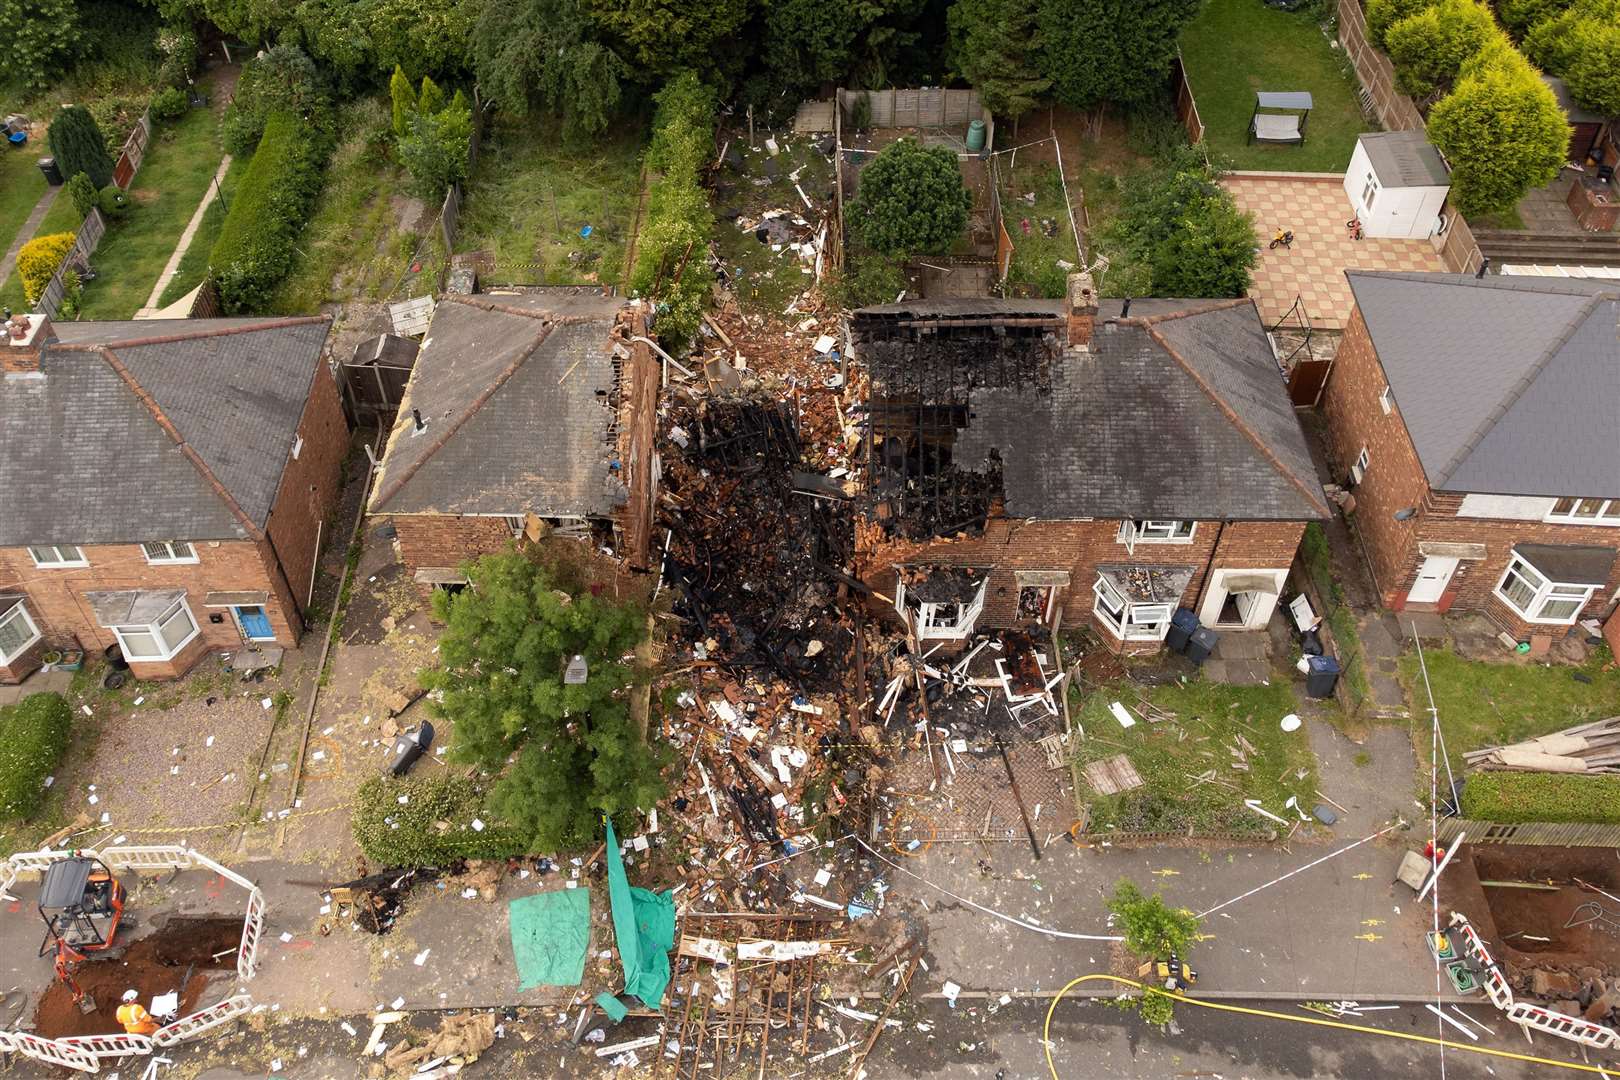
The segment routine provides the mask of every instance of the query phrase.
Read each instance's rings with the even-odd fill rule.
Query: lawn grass
[[[1074,737],[1077,800],[1090,805],[1090,832],[1105,835],[1110,831],[1206,835],[1225,832],[1262,837],[1281,827],[1242,805],[1245,799],[1258,799],[1268,811],[1289,818],[1284,802],[1292,795],[1308,806],[1315,804],[1316,762],[1304,730],[1283,733],[1278,721],[1299,707],[1289,684],[1241,687],[1199,680],[1148,688],[1131,682],[1105,685],[1078,704],[1075,718],[1083,727],[1087,738]],[[1144,782],[1143,787],[1118,795],[1098,796],[1078,774],[1079,766],[1124,752]],[[1121,728],[1109,711],[1110,702],[1121,701],[1134,708],[1143,692],[1155,706],[1175,714],[1176,719]],[[1247,772],[1231,769],[1238,734],[1254,747]],[[1212,769],[1218,782],[1193,783],[1193,778]]]
[[[1128,256],[1106,241],[1106,232],[1119,213],[1123,202],[1122,179],[1133,171],[1151,167],[1154,158],[1133,146],[1126,117],[1110,113],[1104,117],[1096,139],[1085,137],[1063,143],[1065,162],[1071,165],[1071,191],[1090,257],[1105,255],[1109,260],[1109,268],[1097,272],[1097,282],[1102,296],[1117,296],[1121,293],[1110,282],[1130,280],[1132,276]]]
[[[192,109],[173,124],[155,126],[145,159],[129,192],[131,207],[122,219],[109,222],[107,231],[90,260],[98,276],[84,286],[81,312],[85,320],[127,320],[143,307],[212,179],[223,153],[218,137],[217,115],[210,109]]]
[[[344,302],[358,298],[381,300],[394,294],[422,238],[415,233],[399,233],[394,197],[404,193],[405,171],[387,157],[372,134],[388,124],[389,108],[385,97],[359,99],[344,105],[337,129],[345,134],[329,163],[324,187],[299,244],[301,255],[277,291],[269,310],[278,315],[311,315],[319,313],[323,304]],[[437,208],[431,208],[424,226],[436,232]]]
[[[489,250],[494,254],[496,282],[540,284],[617,284],[623,279],[625,247],[637,205],[641,130],[634,122],[622,125],[615,133],[587,146],[574,146],[561,139],[557,120],[498,116],[491,122],[482,142],[474,175],[469,183],[456,248],[458,252]],[[589,237],[579,235],[589,225]]]
[[[1065,294],[1067,273],[1081,261],[1071,224],[1061,172],[1055,164],[1043,163],[1016,168],[1005,159],[998,164],[1001,202],[1006,229],[1014,247],[1007,280],[1012,295],[1061,299]],[[1069,263],[1068,269],[1059,265],[1059,261]]]
[[[720,255],[734,281],[733,290],[744,312],[781,315],[786,306],[813,281],[813,275],[802,272],[805,264],[796,253],[783,246],[773,252],[773,244],[759,242],[752,230],[766,210],[785,210],[814,224],[818,215],[806,207],[794,187],[793,176],[820,210],[831,195],[834,183],[834,164],[817,152],[812,137],[780,133],[774,135],[781,151],[774,159],[764,150],[765,131],[756,134],[757,151],[750,151],[745,133],[731,133],[732,145],[743,157],[740,170],[724,169],[716,175],[711,203],[716,212],[715,236]],[[777,175],[769,178],[765,163],[774,162]]]
[[[1358,134],[1376,127],[1363,117],[1357,98],[1357,83],[1342,50],[1332,48],[1321,28],[1308,17],[1271,8],[1259,0],[1208,0],[1199,16],[1182,30],[1180,45],[1188,77],[1205,129],[1205,143],[1240,169],[1304,172],[1341,172],[1348,165]],[[1308,91],[1315,102],[1307,123],[1304,146],[1247,144],[1247,133],[1257,91]]]
[[[0,148],[0,254],[9,247],[47,186],[36,164],[39,157],[48,152],[43,143],[30,142],[20,149]]]
[[[199,285],[207,277],[212,249],[221,229],[237,184],[252,159],[252,153],[241,157],[234,157],[221,182],[221,197],[217,197],[208,206],[190,245],[181,260],[174,276],[160,297],[157,307],[165,307],[177,301]]]
[[[1523,740],[1620,713],[1620,668],[1613,667],[1610,650],[1599,645],[1582,667],[1509,661],[1491,662],[1467,660],[1449,651],[1427,649],[1423,652],[1453,773],[1462,774],[1465,752]],[[1416,742],[1421,760],[1427,761],[1430,747],[1428,704],[1416,652],[1403,656],[1400,671],[1413,707]]]

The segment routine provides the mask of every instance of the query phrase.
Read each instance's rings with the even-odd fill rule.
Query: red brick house
[[[1478,610],[1517,640],[1542,649],[1582,617],[1602,617],[1620,592],[1620,438],[1615,423],[1620,411],[1620,285],[1599,280],[1351,272],[1347,274],[1357,303],[1322,400],[1334,467],[1355,496],[1355,516],[1383,604],[1397,610]]]
[[[467,560],[502,550],[521,537],[576,536],[628,556],[633,566],[646,566],[655,470],[652,437],[660,370],[644,342],[640,304],[608,296],[599,289],[556,287],[444,296],[436,307],[376,475],[367,513],[393,524],[402,561],[423,588],[462,583]]]
[[[877,591],[892,595],[897,609],[923,640],[961,641],[977,628],[1051,622],[1061,609],[1063,625],[1090,624],[1112,649],[1132,653],[1158,651],[1177,607],[1192,607],[1206,625],[1237,629],[1263,628],[1272,614],[1307,522],[1327,517],[1329,510],[1257,310],[1249,299],[1097,301],[1089,277],[1074,275],[1068,300],[959,300],[910,302],[858,310],[851,324],[855,353],[870,375],[868,492],[857,538],[863,575]]]
[[[248,641],[295,647],[315,572],[319,530],[335,501],[348,432],[330,369],[322,357],[328,330],[327,318],[52,323],[40,314],[14,318],[0,347],[0,429],[8,433],[0,453],[0,682],[18,682],[38,668],[47,649],[119,647],[138,678],[177,678],[212,651],[238,649]]]

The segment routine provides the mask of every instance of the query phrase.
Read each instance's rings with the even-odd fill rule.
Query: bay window
[[[199,627],[182,597],[166,609],[151,623],[117,625],[110,627],[117,637],[125,659],[132,662],[169,660],[176,655],[199,634]]]
[[[1114,636],[1127,641],[1158,641],[1166,638],[1174,605],[1160,602],[1132,602],[1105,576],[1099,575],[1094,584],[1094,614]]]
[[[1516,552],[1495,590],[1496,596],[1531,623],[1572,624],[1595,590],[1595,585],[1552,581]]]
[[[1620,526],[1620,499],[1584,498],[1565,497],[1557,499],[1552,509],[1547,513],[1545,520],[1552,522]]]
[[[40,639],[40,632],[20,598],[2,598],[0,602],[0,664],[8,664],[15,660]]]

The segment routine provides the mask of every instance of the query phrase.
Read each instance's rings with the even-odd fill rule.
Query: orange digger
[[[38,954],[43,957],[54,948],[56,977],[72,990],[73,1000],[85,1012],[95,1011],[96,1003],[84,993],[73,975],[89,953],[113,958],[123,950],[115,947],[119,927],[133,922],[124,918],[126,890],[102,860],[73,852],[70,857],[51,864],[45,874],[38,907],[47,929]]]

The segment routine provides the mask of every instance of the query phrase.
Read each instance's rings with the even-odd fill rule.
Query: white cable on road
[[[1124,939],[1119,936],[1091,935],[1055,930],[1034,924],[983,906],[933,883],[885,857],[858,837],[851,835],[852,839],[874,857],[894,869],[905,874],[947,896],[976,910],[1023,928],[1053,937],[1076,940],[1117,942]]]
[[[1269,881],[1223,903],[1199,913],[1196,917],[1203,919],[1255,894],[1336,857],[1405,825],[1404,821],[1398,819],[1394,823],[1378,831]]]

